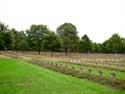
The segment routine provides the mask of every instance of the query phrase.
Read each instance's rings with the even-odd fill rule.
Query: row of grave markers
[[[69,67],[70,66],[61,64],[50,62],[43,62],[43,64],[45,64],[58,67],[64,67],[65,69],[69,69]],[[111,73],[112,78],[116,78],[116,73],[114,72]],[[102,76],[103,76],[103,71],[102,70],[98,70],[99,75]],[[92,70],[93,69],[89,68],[87,69],[89,74],[92,74]],[[80,67],[79,69],[80,73],[83,73],[83,67]],[[71,69],[75,71],[76,70],[75,66],[72,65]]]
[[[124,63],[114,62],[99,62],[95,61],[89,62],[81,60],[75,59],[67,59],[69,58],[60,60],[61,61],[68,62],[81,64],[85,64],[89,65],[90,64],[101,65],[106,66],[104,65],[108,66],[112,66],[117,67],[115,66],[124,67],[125,65]],[[82,63],[85,62],[87,63]]]

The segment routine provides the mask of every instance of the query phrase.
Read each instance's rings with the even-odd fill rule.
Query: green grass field
[[[123,90],[114,90],[108,87],[86,80],[73,77],[69,76],[59,73],[48,70],[44,68],[39,67],[34,65],[29,64],[24,61],[15,59],[0,59],[0,94],[125,94],[125,91]]]

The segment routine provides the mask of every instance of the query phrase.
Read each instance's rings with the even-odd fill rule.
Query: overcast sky
[[[117,33],[121,35],[123,37],[125,37],[125,0],[0,0],[0,21],[4,22],[7,26],[8,24],[10,28],[15,28],[18,30],[24,30],[29,28],[31,24],[43,24],[48,25],[48,26],[50,29],[55,31],[57,27],[65,22],[70,22],[76,26],[79,33],[78,34],[80,37],[84,35],[85,34],[87,34],[90,38],[92,40],[95,42],[100,42],[100,43],[109,38],[113,33]]]

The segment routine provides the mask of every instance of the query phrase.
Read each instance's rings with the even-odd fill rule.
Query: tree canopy
[[[81,38],[80,43],[80,52],[90,52],[92,49],[92,42],[86,34]]]
[[[109,39],[106,40],[102,43],[95,43],[91,40],[87,34],[83,35],[81,38],[77,35],[78,33],[76,26],[71,23],[66,23],[62,24],[57,28],[56,32],[51,30],[47,27],[47,25],[38,24],[38,25],[33,24],[29,29],[22,31],[18,31],[14,28],[9,29],[8,26],[1,22],[0,23],[0,50],[4,50],[4,51],[8,50],[17,51],[38,51],[39,55],[41,50],[44,51],[50,51],[52,56],[52,52],[54,51],[65,52],[74,52],[89,53],[87,52],[96,53],[125,53],[125,38],[122,37],[118,34],[117,33],[112,35]]]
[[[73,50],[74,49],[76,45],[75,45],[77,41],[78,37],[77,34],[77,30],[75,26],[73,24],[69,23],[65,23],[61,25],[57,28],[57,33],[61,39],[62,40],[63,46],[65,50],[65,52],[69,52]]]
[[[39,54],[40,54],[41,48],[41,47],[43,40],[44,34],[48,32],[48,29],[46,25],[32,25],[28,31],[27,29],[27,33],[26,31],[28,39],[32,48],[33,44],[36,48]]]

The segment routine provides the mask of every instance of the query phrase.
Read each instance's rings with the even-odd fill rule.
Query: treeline
[[[79,38],[78,34],[77,29],[73,24],[69,23],[65,23],[61,25],[57,28],[56,32],[52,31],[45,25],[30,25],[32,26],[28,29],[24,31],[18,31],[15,29],[14,28],[10,29],[4,23],[0,22],[0,50],[4,50],[5,51],[9,50],[16,51],[38,51],[39,55],[40,53],[40,51],[61,52],[67,52],[65,53],[71,52],[90,53],[125,53],[125,38],[120,37],[118,34],[114,34],[108,39],[102,43],[96,43],[92,42],[86,34],[84,35],[82,36],[84,37]]]

